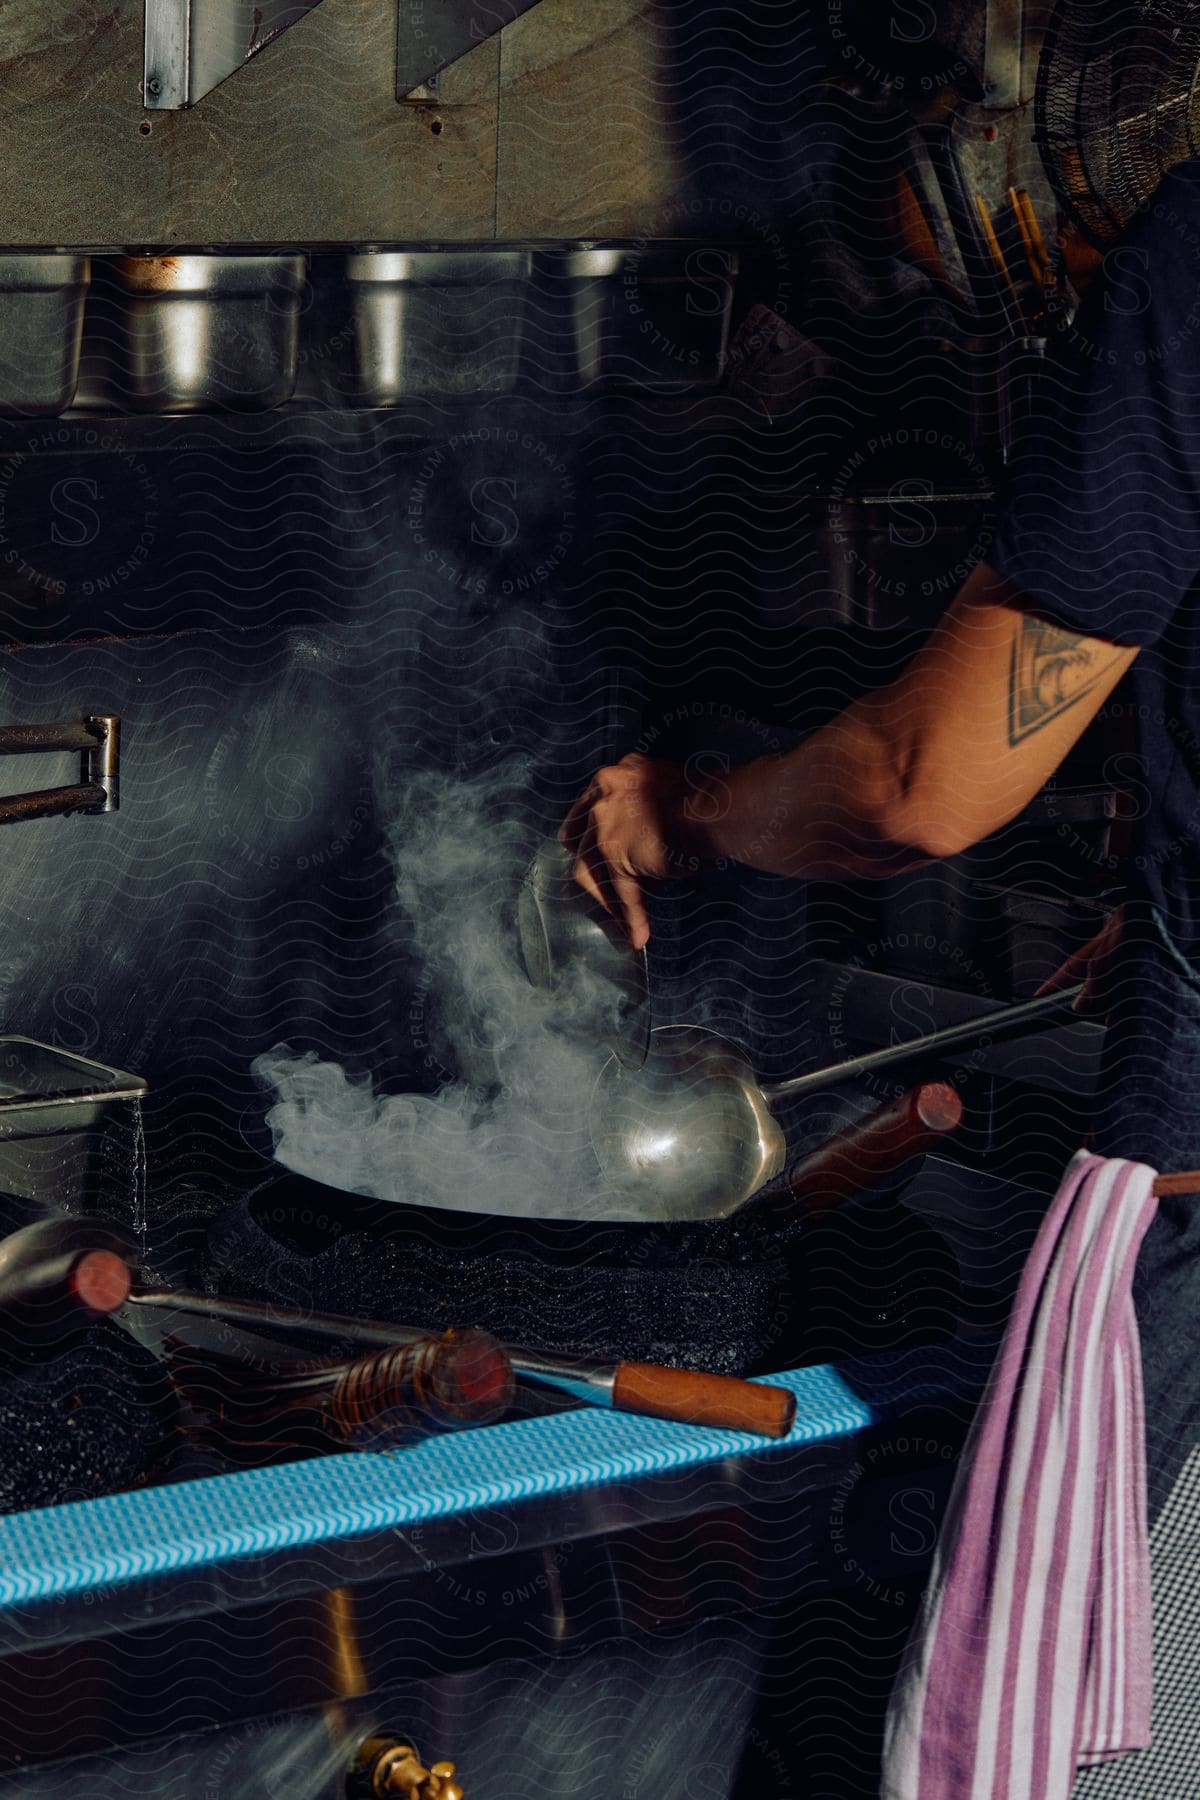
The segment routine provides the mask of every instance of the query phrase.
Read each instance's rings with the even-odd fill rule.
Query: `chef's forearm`
[[[1137,652],[1065,633],[1015,608],[985,604],[956,602],[924,651],[894,683],[858,700],[787,755],[761,758],[698,784],[684,803],[683,838],[692,844],[696,862],[727,859],[802,879],[877,878],[904,872],[961,852],[1007,823],[1030,802]],[[1053,668],[1046,678],[1022,673],[1040,651]]]
[[[801,878],[848,878],[890,875],[959,853],[1016,819],[1052,774],[1139,653],[1136,648],[1080,635],[1043,617],[1010,584],[979,563],[920,652],[891,684],[858,700],[789,755],[759,760],[697,786],[683,804],[677,841],[692,844],[695,863],[725,858]]]
[[[707,863],[728,859],[768,871],[806,879],[841,879],[886,876],[919,867],[946,852],[938,842],[938,820],[920,818],[893,738],[881,725],[878,707],[869,701],[857,703],[786,755],[760,758],[726,774],[706,776],[694,785],[684,804],[686,838],[695,860]]]

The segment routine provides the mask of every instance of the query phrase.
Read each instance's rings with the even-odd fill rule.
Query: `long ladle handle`
[[[1082,990],[1083,983],[944,1028],[920,1038],[874,1051],[761,1089],[768,1102],[819,1091],[849,1079],[906,1062],[924,1054],[935,1054],[984,1041],[995,1042],[1023,1033],[1028,1027],[1045,1028],[1070,1012],[1073,1001]]]

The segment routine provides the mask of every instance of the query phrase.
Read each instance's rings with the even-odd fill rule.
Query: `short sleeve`
[[[1200,162],[1188,162],[1171,171],[1118,245],[1111,249],[1084,303],[1051,347],[1026,443],[1013,475],[988,563],[1046,613],[1070,629],[1130,646],[1155,643],[1200,574]]]

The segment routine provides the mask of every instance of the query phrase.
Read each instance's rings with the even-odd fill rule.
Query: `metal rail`
[[[119,719],[111,715],[93,715],[80,722],[73,721],[0,727],[0,755],[32,754],[60,750],[81,752],[80,780],[77,784],[0,797],[0,824],[75,813],[100,814],[115,812],[119,807]]]

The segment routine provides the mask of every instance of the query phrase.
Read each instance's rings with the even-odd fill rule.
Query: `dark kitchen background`
[[[528,206],[532,220],[604,227],[608,253],[542,239],[412,264],[389,287],[340,250],[275,257],[256,293],[199,299],[227,336],[209,343],[242,410],[185,412],[146,344],[177,298],[139,286],[119,256],[91,259],[79,385],[65,413],[3,422],[0,500],[4,715],[13,722],[112,711],[123,719],[122,807],[115,817],[24,823],[7,831],[3,988],[6,1025],[147,1078],[152,1180],[197,1182],[269,1147],[252,1059],[281,1042],[398,1089],[439,1085],[436,1003],[398,917],[389,834],[413,772],[513,770],[514,811],[533,838],[556,822],[596,765],[626,752],[738,760],[782,747],[901,666],[991,539],[1004,463],[1005,316],[974,242],[955,239],[963,191],[1027,184],[1049,228],[1053,210],[1024,115],[982,106],[985,8],[921,9],[710,8],[623,7],[563,40],[538,172],[559,190]],[[1053,798],[979,851],[891,883],[828,891],[737,871],[663,896],[652,964],[660,1015],[714,1024],[743,1040],[763,1074],[788,1074],[813,1046],[800,995],[806,958],[855,961],[997,998],[1028,994],[1119,878],[1108,844],[1112,747],[1096,732]],[[602,40],[618,47],[609,85],[628,111],[598,148],[606,191],[595,214],[576,146],[558,126],[576,104],[595,123],[590,60]],[[142,172],[108,214],[136,213],[155,171],[187,166],[170,137],[202,117],[148,113]],[[202,165],[187,205],[165,204],[156,236],[173,240],[217,221]],[[18,333],[15,291],[5,385],[10,415],[44,371]],[[54,239],[79,223],[60,162],[39,171]],[[461,113],[449,96],[407,109],[451,156]],[[71,307],[56,269],[26,315],[49,341]],[[10,792],[64,779],[62,760],[17,759],[2,769]],[[397,367],[369,361],[399,293],[409,309]],[[65,47],[50,34],[39,55],[8,62],[9,99]],[[510,30],[558,44],[543,6]],[[61,70],[33,117],[70,101]],[[670,173],[630,160],[655,136]],[[242,240],[248,216],[231,208],[223,236]],[[531,104],[514,57],[514,110]],[[645,102],[620,82],[639,70]]]
[[[296,1220],[266,1265],[239,1197],[273,1176],[264,1055],[340,1068],[359,1097],[454,1094],[446,1117],[503,1118],[515,882],[596,767],[634,750],[715,769],[787,746],[904,666],[990,542],[1045,339],[1065,317],[1033,265],[1008,190],[1026,192],[1053,255],[1058,204],[1033,141],[1034,79],[1048,5],[871,1],[543,0],[396,98],[397,7],[371,0],[322,0],[230,79],[170,111],[142,92],[142,4],[29,0],[0,19],[0,102],[6,174],[0,244],[0,723],[121,718],[119,811],[6,824],[0,905],[2,1027],[145,1078],[146,1221],[128,1119],[107,1123],[105,1210],[146,1229],[167,1273],[298,1297]],[[1026,814],[973,852],[881,884],[799,884],[736,867],[682,880],[652,898],[654,1019],[708,1025],[739,1043],[765,1081],[920,1033],[981,1003],[1027,998],[1118,896],[1137,776],[1119,696]],[[727,1795],[733,1741],[746,1793],[865,1794],[887,1675],[918,1590],[903,1555],[872,1564],[870,1597],[765,1483],[757,1538],[734,1509],[608,1555],[624,1639],[688,1612],[714,1556],[731,1593],[708,1597],[709,1651],[659,1664],[650,1639],[583,1674],[609,1742],[627,1719],[619,1791]],[[747,1368],[950,1335],[964,1284],[990,1281],[885,1193],[876,1214],[785,1253],[808,1310],[741,1342],[724,1240],[690,1250],[688,1329],[705,1317],[708,1362]],[[173,1734],[180,1793],[255,1793],[249,1769],[298,1770],[310,1726],[272,1739],[271,1709],[318,1704],[295,1669],[250,1701],[226,1694],[205,1641],[174,1700],[139,1675],[120,1704],[80,1702],[91,1794],[144,1779],[112,1746]],[[966,1181],[1025,1219],[1084,1136],[1093,1045],[1075,1034],[1057,1056],[1012,1050],[951,1065],[968,1113],[949,1153]],[[412,1711],[533,1794],[584,1791],[545,1772],[582,1731],[576,1681],[492,1671],[478,1718],[460,1654],[477,1601],[436,1584],[429,1559],[425,1620],[443,1607],[447,1650],[385,1662]],[[794,1157],[900,1088],[846,1082],[788,1117]],[[940,1506],[967,1415],[961,1407],[892,1451]],[[573,1273],[537,1324],[575,1350],[619,1354]],[[584,1551],[549,1581],[560,1615],[586,1620],[600,1580]],[[70,755],[0,758],[4,793],[74,780]],[[494,1656],[545,1653],[553,1626],[506,1601]],[[486,1156],[463,1155],[462,1209],[503,1213]],[[22,1671],[32,1708],[93,1672]],[[368,1585],[361,1628],[386,1643],[395,1599]],[[677,1741],[682,1691],[727,1734]],[[52,1733],[38,1724],[22,1751],[56,1793]],[[375,1224],[329,1181],[324,1204],[359,1227]],[[813,1635],[833,1646],[824,1672],[796,1657]],[[195,1751],[177,1734],[218,1725],[226,1737]],[[776,1640],[745,1622],[784,1606]],[[997,272],[977,196],[1015,281]]]

